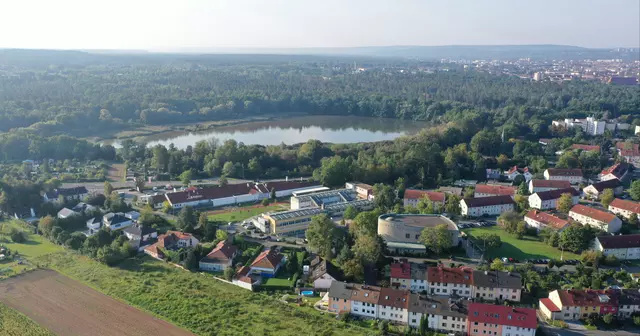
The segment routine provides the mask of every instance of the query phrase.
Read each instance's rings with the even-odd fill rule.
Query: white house
[[[285,260],[285,256],[281,254],[275,250],[267,249],[260,254],[253,262],[250,267],[250,274],[259,275],[263,277],[273,277],[277,272]]]
[[[231,267],[234,259],[237,255],[239,251],[237,247],[225,240],[219,242],[215,248],[208,254],[199,261],[199,269],[205,271],[224,271],[226,268]]]
[[[640,259],[640,234],[631,234],[627,235],[609,235],[596,237],[594,245],[595,250],[602,252],[606,256],[612,255],[621,260],[635,260]]]
[[[556,209],[558,201],[563,194],[570,194],[572,197],[572,205],[578,204],[579,200],[580,193],[576,189],[572,187],[567,187],[569,188],[551,190],[539,192],[534,193],[528,197],[528,201],[531,208],[543,210],[550,209]]]
[[[57,214],[57,218],[61,219],[65,219],[76,216],[80,215],[81,213],[73,211],[73,210],[66,208],[62,208]]]
[[[445,203],[446,199],[446,195],[444,192],[432,191],[421,190],[411,189],[406,189],[404,195],[403,202],[405,207],[410,205],[415,207],[421,199],[426,197],[432,202],[435,209],[442,209]]]
[[[628,174],[630,166],[627,162],[621,162],[616,164],[601,171],[599,175],[600,180],[603,181],[614,179],[617,179],[621,181],[625,181],[628,177]]]
[[[571,187],[571,185],[568,181],[560,180],[540,180],[534,179],[529,182],[529,190],[530,194],[546,191],[558,189],[563,189]]]
[[[88,196],[88,192],[85,186],[79,186],[78,187],[68,188],[61,188],[55,189],[51,191],[46,192],[43,196],[44,202],[51,202],[56,201],[62,196],[65,201],[77,200],[81,200]]]
[[[588,225],[610,233],[618,232],[622,226],[622,221],[612,213],[578,204],[573,206],[569,213],[569,217],[578,222],[584,225]]]
[[[133,225],[126,227],[123,231],[126,237],[130,240],[130,244],[138,249],[138,251],[143,251],[145,247],[155,242],[158,236],[156,229],[149,227],[145,227],[137,225]]]
[[[512,166],[509,170],[504,172],[504,174],[508,180],[512,181],[517,177],[515,176],[521,175],[525,178],[525,182],[527,182],[531,180],[533,176],[529,170],[529,167],[519,168],[516,166]]]
[[[407,324],[408,314],[409,298],[410,292],[406,290],[398,290],[390,288],[381,288],[378,303],[378,318],[388,320],[392,322]]]
[[[125,217],[124,213],[107,213],[102,219],[103,225],[111,229],[112,230],[116,230],[125,228],[133,224],[133,221],[129,218]]]
[[[518,187],[510,186],[496,185],[480,184],[476,184],[474,191],[474,198],[486,197],[495,196],[501,196],[505,195],[513,198],[515,195]]]
[[[464,216],[477,217],[485,215],[499,215],[504,212],[513,211],[515,208],[515,201],[509,196],[489,196],[491,197],[486,197],[467,199],[463,199],[460,201],[461,213]]]
[[[544,176],[546,180],[556,180],[567,181],[573,184],[580,184],[583,180],[583,175],[582,170],[578,169],[567,169],[549,168],[544,171]]]
[[[593,199],[599,199],[601,195],[605,189],[612,189],[614,195],[619,195],[623,193],[623,186],[621,182],[617,179],[611,179],[595,183],[594,183],[584,188],[583,190],[586,196]]]
[[[536,228],[539,231],[546,228],[550,228],[556,230],[561,231],[570,225],[568,221],[560,218],[548,213],[533,209],[525,215],[524,219],[527,225],[530,227]]]
[[[429,267],[427,270],[427,276],[428,286],[427,290],[430,295],[450,296],[453,294],[466,298],[473,297],[473,270],[466,267],[449,268],[447,267],[440,266],[438,267]]]
[[[381,288],[376,286],[362,285],[353,285],[351,288],[351,308],[350,313],[354,315],[371,318],[378,318],[378,304],[381,293]]]
[[[87,220],[86,225],[89,230],[88,231],[90,235],[94,233],[100,229],[102,225],[102,216],[96,216],[98,217],[89,218],[91,219]]]
[[[436,330],[442,333],[459,333],[467,336],[467,306],[470,301],[460,300],[454,300],[444,297],[429,297],[425,295],[415,294],[411,294],[410,299],[409,314],[408,325],[417,329],[423,316],[427,316],[428,325],[431,330]]]
[[[625,200],[616,198],[609,204],[608,210],[617,215],[620,215],[627,219],[631,218],[631,215],[635,213],[640,219],[640,203],[634,202],[629,200]]]

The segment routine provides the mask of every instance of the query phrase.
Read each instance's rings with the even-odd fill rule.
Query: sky
[[[166,51],[194,50],[205,51],[228,48],[273,48],[340,47],[406,45],[495,45],[522,44],[560,44],[599,48],[620,47],[638,47],[640,43],[640,0],[317,0],[5,0],[0,7],[0,48],[85,49],[112,49]]]

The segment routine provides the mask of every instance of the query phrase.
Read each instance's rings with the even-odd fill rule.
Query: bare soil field
[[[0,282],[0,302],[24,314],[40,325],[59,335],[116,336],[157,336],[162,335],[177,336],[194,335],[187,331],[142,311],[113,299],[54,271],[46,270],[37,270]]]
[[[108,171],[108,174],[107,179],[111,182],[122,182],[126,176],[125,165],[123,164],[112,164]]]

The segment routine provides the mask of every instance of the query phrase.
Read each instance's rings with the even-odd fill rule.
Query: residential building
[[[608,210],[617,215],[619,215],[627,219],[631,218],[631,215],[635,213],[640,219],[640,203],[634,202],[629,200],[625,200],[616,198],[609,204]]]
[[[553,209],[557,208],[557,203],[560,198],[563,194],[570,194],[572,199],[572,205],[578,204],[579,200],[580,193],[576,189],[572,187],[567,187],[569,188],[551,190],[539,192],[534,193],[528,197],[529,206],[532,208],[542,210]]]
[[[140,213],[136,211],[131,211],[124,213],[124,215],[125,217],[130,219],[134,221],[136,221],[139,219],[140,215]]]
[[[374,198],[373,191],[373,187],[370,185],[358,182],[348,182],[345,184],[345,188],[355,190],[357,194],[360,199],[368,199],[370,200]]]
[[[125,228],[133,224],[133,220],[125,216],[124,213],[115,213],[111,212],[104,215],[102,218],[103,225],[113,230],[117,230]]]
[[[512,181],[517,177],[515,176],[521,175],[524,177],[526,182],[530,181],[531,180],[533,175],[531,173],[528,167],[520,168],[516,166],[513,166],[508,170],[504,172],[505,177],[510,181]]]
[[[504,195],[505,196],[494,196],[477,198],[467,199],[462,199],[460,202],[461,213],[463,216],[478,217],[485,215],[499,215],[504,212],[513,211],[515,208],[515,203],[512,197]]]
[[[583,175],[582,170],[578,169],[567,169],[549,168],[544,171],[544,176],[546,180],[567,181],[573,184],[580,184],[583,180]]]
[[[571,128],[576,127],[582,128],[585,133],[591,135],[603,135],[607,126],[607,122],[603,120],[597,120],[592,117],[588,117],[585,119],[565,119],[562,121],[553,121],[552,126],[565,128],[567,129]],[[613,124],[614,130],[615,128],[615,124]]]
[[[249,275],[250,269],[248,266],[241,266],[237,271],[232,280],[232,283],[237,286],[253,291],[254,284],[258,284],[259,281],[255,280]]]
[[[346,283],[338,281],[333,281],[329,289],[328,296],[328,311],[340,314],[345,312],[350,313],[351,311],[351,294],[352,296],[351,284]]]
[[[617,142],[616,145],[617,150],[620,157],[624,158],[625,161],[633,166],[640,167],[640,145],[635,143],[625,142]]]
[[[561,189],[565,189],[571,187],[570,181],[560,180],[540,180],[534,179],[529,182],[529,190],[530,194],[552,190]]]
[[[139,203],[142,205],[149,205],[154,209],[161,209],[165,201],[167,201],[165,194],[156,194],[154,195],[143,195],[139,197]]]
[[[155,258],[160,259],[164,259],[164,254],[163,250],[177,250],[181,248],[191,248],[196,246],[199,242],[199,240],[189,233],[174,231],[169,230],[164,234],[158,236],[158,241],[155,243],[145,247],[143,252]]]
[[[575,144],[574,144],[571,147],[572,150],[577,150],[590,151],[597,152],[599,153],[601,149],[600,146],[596,145]]]
[[[73,200],[77,200],[79,201],[83,199],[88,196],[88,190],[83,186],[77,186],[79,187],[67,188],[58,188],[51,191],[46,192],[43,196],[44,202],[51,202],[59,200],[60,196],[62,196],[66,202]]]
[[[427,277],[428,285],[427,290],[430,295],[438,295],[445,296],[456,295],[462,297],[469,298],[473,297],[473,269],[466,267],[451,268],[440,266],[436,267],[429,267],[427,270]]]
[[[147,246],[151,244],[156,242],[158,237],[157,230],[153,228],[137,225],[132,225],[125,228],[123,232],[130,241],[129,243],[134,247],[141,251]]]
[[[499,169],[493,169],[487,168],[486,171],[486,179],[489,180],[497,180],[501,177],[503,172]]]
[[[274,249],[267,249],[260,254],[251,264],[249,274],[253,274],[268,278],[270,277],[274,277],[279,269],[282,265],[286,259],[284,255],[278,252]]]
[[[423,229],[427,227],[436,227],[439,225],[446,225],[451,238],[451,242],[452,246],[457,246],[459,242],[459,231],[457,225],[447,217],[440,215],[424,215],[402,214],[385,214],[378,217],[378,233],[386,243],[389,250],[393,252],[400,253],[404,252],[413,253],[417,252],[420,253],[426,252],[425,246],[419,239]]]
[[[606,256],[612,255],[621,260],[635,260],[640,259],[640,234],[631,234],[627,235],[613,235],[599,236],[595,238],[594,249],[601,252]]]
[[[594,183],[584,188],[583,190],[586,196],[593,199],[599,199],[601,195],[605,189],[612,189],[614,195],[619,195],[623,193],[623,186],[621,182],[617,179],[611,179],[595,183]]]
[[[578,222],[584,225],[588,225],[610,233],[618,232],[622,226],[622,221],[612,213],[579,204],[572,207],[569,213],[569,217]]]
[[[205,271],[209,271],[218,272],[223,271],[227,268],[232,267],[234,258],[238,255],[239,249],[226,240],[224,240],[219,242],[215,248],[208,254],[199,261],[199,269]]]
[[[525,216],[524,219],[528,226],[536,228],[539,231],[543,229],[548,228],[559,231],[563,230],[569,226],[569,222],[566,220],[560,218],[549,213],[540,211],[535,209],[531,209]]]
[[[583,290],[577,290],[572,289],[568,290],[555,290],[549,293],[548,299],[540,299],[539,304],[541,313],[548,319],[567,320],[574,320],[583,319],[592,314],[604,315],[610,313],[617,315],[618,309],[618,293],[611,290],[593,290],[589,289]]]
[[[427,279],[428,269],[427,265],[418,263],[411,263],[410,271],[411,273],[411,277],[410,290],[414,292],[420,292],[427,291],[428,287],[428,281]]]
[[[498,300],[502,301],[507,300],[515,302],[519,302],[521,298],[522,284],[522,279],[520,274],[512,272],[490,271],[484,271],[474,270],[472,275],[473,281],[473,293],[475,298],[480,298],[483,300]]]
[[[410,205],[416,207],[420,200],[426,197],[431,201],[433,205],[435,210],[443,209],[446,201],[446,195],[444,192],[432,191],[421,190],[411,189],[406,189],[404,193],[403,203],[405,207]]]
[[[632,316],[640,311],[640,291],[636,289],[623,289],[619,291],[618,298],[618,318],[623,319],[627,319],[632,318]]]
[[[379,305],[378,304],[381,293],[381,287],[356,284],[351,284],[351,314],[363,317],[374,318],[378,318]]]
[[[57,212],[57,218],[61,219],[65,219],[80,215],[82,214],[66,207]]]
[[[513,186],[494,185],[480,184],[476,184],[474,192],[474,198],[486,197],[497,196],[502,196],[502,195],[514,197],[518,188]]]
[[[428,297],[427,295],[415,294],[410,294],[409,305],[409,312],[408,325],[414,328],[419,328],[422,317],[426,315],[429,329],[438,331],[442,333],[460,333],[466,336],[468,306],[469,301],[461,300],[454,300],[444,297]]]
[[[379,298],[377,303],[378,307],[378,318],[397,323],[407,323],[409,316],[408,312],[410,293],[408,290],[400,290],[389,288],[381,288]]]
[[[92,235],[100,229],[102,225],[102,216],[96,216],[98,217],[94,217],[87,220],[86,225],[89,230],[87,231],[88,235]]]
[[[309,266],[308,282],[313,283],[314,289],[326,291],[326,290],[330,289],[331,285],[334,281],[343,281],[344,276],[341,270],[325,259],[318,256],[316,256],[311,262]]]
[[[72,210],[79,213],[83,213],[85,214],[97,211],[99,210],[99,208],[83,202],[79,202],[77,205],[72,208]]]
[[[441,187],[437,190],[446,194],[460,196],[462,196],[463,190],[463,188],[457,187]]]
[[[411,264],[405,259],[401,259],[400,262],[395,262],[390,265],[390,286],[397,289],[401,289],[406,290],[411,289]]]
[[[599,175],[600,180],[603,181],[617,179],[623,182],[627,180],[629,176],[630,165],[626,162],[621,162],[616,164],[601,171]]]
[[[467,332],[471,336],[481,335],[520,336],[534,336],[537,328],[537,318],[535,309],[494,305],[473,302],[468,304]]]

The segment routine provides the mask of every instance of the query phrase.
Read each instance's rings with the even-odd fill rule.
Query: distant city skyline
[[[352,0],[348,1],[240,0],[229,1],[215,0],[122,0],[100,1],[72,0],[26,0],[3,3],[3,16],[0,22],[0,48],[83,49],[170,51],[211,51],[233,49],[328,48],[380,46],[511,45],[556,44],[593,48],[640,47],[640,0],[540,0],[533,2],[506,0],[461,0],[457,1],[433,0]]]

